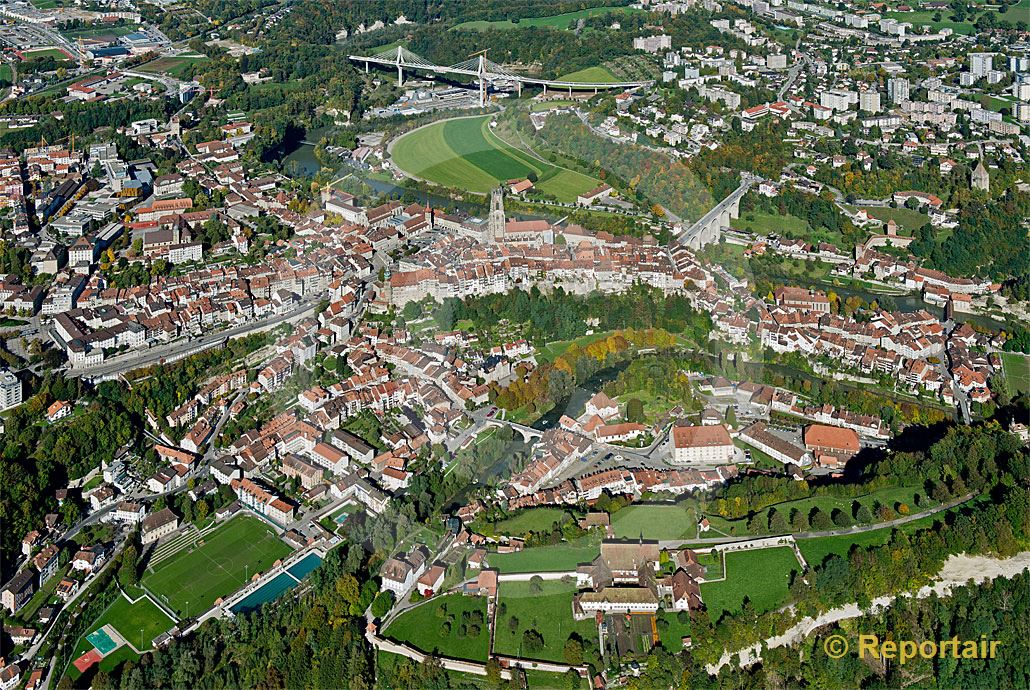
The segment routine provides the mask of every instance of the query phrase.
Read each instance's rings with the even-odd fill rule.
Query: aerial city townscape
[[[449,0],[0,0],[0,690],[192,688],[513,688],[1029,688],[1030,668],[1030,0]]]

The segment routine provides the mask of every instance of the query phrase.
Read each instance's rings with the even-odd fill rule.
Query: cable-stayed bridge
[[[403,85],[404,69],[426,71],[438,74],[449,74],[471,77],[478,81],[479,85],[481,106],[486,104],[487,83],[504,82],[514,83],[520,96],[523,84],[543,86],[545,93],[547,88],[568,89],[570,93],[574,90],[591,90],[595,91],[617,89],[622,90],[652,85],[654,81],[608,82],[575,82],[540,79],[517,74],[488,59],[483,54],[449,66],[437,65],[401,46],[370,56],[349,55],[351,61],[364,63],[366,72],[372,64],[396,68],[399,86]]]

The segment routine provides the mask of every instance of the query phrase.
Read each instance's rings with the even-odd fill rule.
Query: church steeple
[[[503,201],[503,188],[497,187],[491,192],[491,207],[488,219],[488,242],[503,242],[505,234],[505,226],[506,222]]]

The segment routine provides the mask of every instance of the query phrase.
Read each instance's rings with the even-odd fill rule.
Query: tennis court
[[[218,600],[234,592],[256,574],[266,571],[278,560],[288,555],[292,550],[281,541],[269,525],[256,517],[244,514],[236,517],[212,531],[199,536],[176,553],[159,563],[153,571],[145,574],[142,583],[154,595],[183,617],[195,616],[207,610]]]
[[[102,656],[105,656],[118,647],[118,644],[107,631],[105,626],[98,629],[91,634],[87,635],[87,639]]]

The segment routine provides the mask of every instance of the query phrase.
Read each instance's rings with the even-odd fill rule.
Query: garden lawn
[[[761,613],[773,610],[785,602],[788,597],[792,573],[801,572],[801,567],[790,547],[777,547],[765,549],[726,553],[726,580],[701,584],[701,595],[713,622],[718,621],[723,612],[736,613],[741,611],[745,598],[749,599],[755,611]]]
[[[928,216],[916,210],[910,209],[903,207],[896,208],[884,207],[862,207],[867,211],[868,215],[885,223],[892,219],[900,226],[910,234],[929,222]]]
[[[530,582],[503,582],[498,587],[498,607],[504,606],[504,615],[498,610],[494,642],[494,653],[548,661],[563,661],[564,646],[570,635],[574,633],[597,644],[597,626],[592,618],[582,621],[575,621],[572,617],[572,598],[576,591],[575,583],[566,584],[559,581],[545,581],[541,583],[542,591],[535,593]],[[527,630],[534,630],[542,635],[544,642],[543,649],[532,652],[522,649],[523,634]],[[512,632],[510,620],[514,616],[519,623]]]
[[[171,609],[182,615],[196,616],[210,608],[216,600],[238,590],[250,577],[265,571],[276,561],[288,555],[292,550],[276,536],[268,524],[254,516],[242,514],[198,539],[195,545],[190,545],[157,564],[153,572],[145,574],[142,583],[152,594],[166,602]]]
[[[551,546],[530,547],[517,552],[505,554],[493,553],[488,554],[487,559],[489,565],[503,573],[547,572],[574,571],[580,563],[593,561],[599,554],[600,537],[591,535],[570,543],[562,543]]]
[[[489,634],[486,619],[486,599],[482,597],[471,597],[458,594],[451,594],[434,598],[403,613],[385,629],[384,635],[399,642],[404,642],[426,653],[435,653],[454,658],[485,662],[488,656]],[[460,635],[462,613],[480,611],[484,619],[479,634],[474,637]],[[443,624],[448,621],[452,624],[449,632],[444,632]],[[437,613],[441,610],[445,611],[444,616]]]
[[[738,218],[731,221],[731,227],[765,235],[771,233],[793,233],[804,234],[809,228],[808,222],[804,219],[788,214],[783,215],[754,211],[747,211]]]
[[[657,504],[653,505],[632,505],[624,507],[612,515],[612,527],[617,538],[629,539],[641,537],[654,540],[692,539],[696,538],[696,521],[694,509],[684,504],[670,504],[664,505]]]
[[[681,651],[683,647],[682,639],[691,635],[691,626],[688,613],[684,612],[668,612],[663,610],[657,621],[657,627],[661,644],[667,650],[674,653]],[[681,613],[686,620],[681,623],[680,618]]]
[[[529,509],[496,523],[494,529],[496,533],[515,536],[521,536],[531,532],[549,531],[554,522],[562,522],[567,514],[562,509],[547,507]]]

